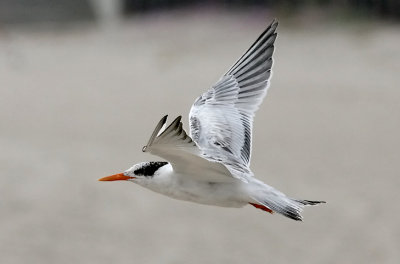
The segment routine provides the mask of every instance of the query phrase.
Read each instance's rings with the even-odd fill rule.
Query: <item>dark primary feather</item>
[[[178,145],[183,144],[190,144],[191,146],[195,146],[195,144],[192,140],[186,133],[183,127],[181,120],[181,116],[179,116],[164,130],[158,136],[158,134],[166,122],[168,115],[165,115],[159,122],[153,132],[146,146],[143,147],[142,151],[147,153],[148,148],[152,146],[155,141],[158,144],[166,144],[170,143],[175,140]]]
[[[250,162],[251,152],[251,132],[254,112],[256,111],[264,96],[268,85],[268,81],[271,75],[271,70],[273,62],[272,57],[274,50],[274,42],[277,36],[276,30],[278,23],[274,20],[271,24],[259,37],[240,59],[239,59],[225,75],[230,76],[234,76],[239,88],[235,105],[240,111],[242,124],[244,131],[245,138],[241,150],[240,155],[243,161],[247,164]]]
[[[163,126],[166,122],[168,115],[165,115],[159,122],[153,132],[149,139],[149,140],[146,146],[145,145],[142,149],[143,152],[146,152],[147,146],[150,146],[153,142],[157,136],[157,135],[162,128]]]
[[[278,23],[274,20],[271,24],[229,70],[213,87],[197,99],[192,107],[190,115],[190,125],[192,138],[205,153],[211,153],[216,161],[228,157],[229,162],[228,166],[236,166],[232,170],[241,173],[251,173],[248,167],[250,162],[251,152],[251,139],[253,118],[255,113],[266,94],[269,84],[269,79],[271,75],[271,70],[273,62],[272,57],[274,50],[274,42],[277,36],[276,30]]]
[[[228,169],[223,164],[211,162],[204,157],[194,141],[188,136],[182,126],[181,115],[173,121],[171,123],[168,127],[161,131],[162,128],[166,122],[166,117],[162,118],[157,125],[149,140],[147,145],[143,149],[144,152],[148,152],[152,154],[160,157],[166,160],[171,164],[174,171],[183,175],[190,175],[193,169],[205,168],[213,170],[216,174],[206,175],[200,179],[195,180],[210,181],[216,181],[220,182],[231,181]]]

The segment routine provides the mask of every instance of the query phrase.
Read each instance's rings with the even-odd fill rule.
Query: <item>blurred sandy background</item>
[[[104,24],[86,23],[63,27],[47,27],[21,26],[0,28],[0,263],[400,263],[399,165],[400,149],[400,28],[398,24],[382,20],[345,21],[332,19],[326,22],[322,16],[287,19],[267,9],[229,12],[223,8],[193,8],[189,9],[151,12]],[[326,200],[329,204],[304,210],[305,221],[301,223],[276,215],[270,215],[251,207],[232,209],[205,206],[169,199],[127,182],[102,183],[98,178],[123,171],[136,162],[159,159],[142,153],[141,149],[161,116],[168,113],[171,119],[182,113],[187,128],[187,114],[195,98],[211,86],[252,43],[273,18],[278,16],[280,23],[275,55],[274,74],[269,94],[256,116],[253,146],[252,169],[258,178],[294,197]]]

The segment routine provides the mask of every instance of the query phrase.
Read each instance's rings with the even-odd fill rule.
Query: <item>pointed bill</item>
[[[125,176],[124,173],[120,173],[118,174],[117,174],[105,177],[99,179],[99,181],[113,181],[124,180],[128,180],[133,178],[135,177]]]

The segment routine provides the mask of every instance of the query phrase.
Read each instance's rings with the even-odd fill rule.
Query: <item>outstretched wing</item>
[[[147,145],[143,147],[142,151],[147,152],[165,159],[170,162],[175,172],[183,174],[188,177],[194,177],[199,181],[222,182],[234,180],[227,169],[224,165],[214,161],[210,161],[203,157],[202,153],[195,143],[186,133],[182,127],[181,116],[177,117],[165,130],[161,131],[168,117],[164,116],[157,125],[149,140]]]
[[[208,159],[218,161],[224,164],[235,177],[241,178],[245,178],[252,175],[250,168],[252,125],[255,113],[261,103],[267,92],[273,62],[272,57],[274,50],[274,42],[277,36],[276,29],[279,23],[274,20],[271,24],[245,53],[217,83],[209,90],[197,99],[193,105],[189,115],[191,136],[203,153]]]

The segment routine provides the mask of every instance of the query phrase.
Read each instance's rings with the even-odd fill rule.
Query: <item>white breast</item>
[[[235,180],[231,182],[214,182],[198,181],[194,179],[197,177],[190,177],[190,175],[181,175],[174,172],[171,165],[168,164],[160,168],[151,179],[143,181],[137,181],[138,184],[153,191],[170,197],[175,199],[189,201],[202,204],[212,205],[226,207],[242,207],[248,203],[248,197],[245,186],[246,184],[238,180]]]

